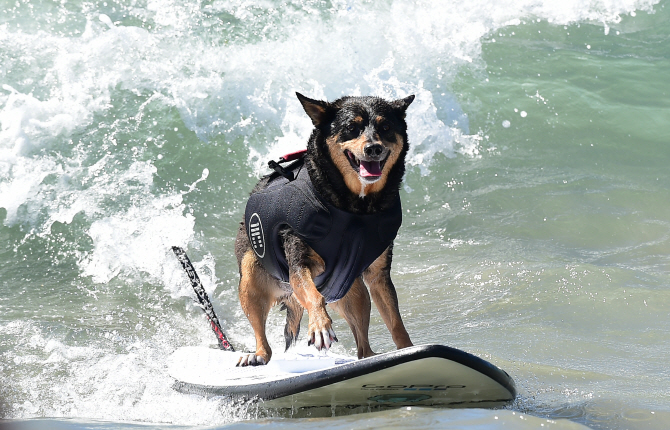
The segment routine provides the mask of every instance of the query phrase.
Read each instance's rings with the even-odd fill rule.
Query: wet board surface
[[[267,366],[247,367],[234,367],[242,353],[199,347],[186,347],[178,349],[168,360],[168,372],[175,380],[174,387],[177,391],[212,396],[229,396],[260,399],[264,408],[296,408],[375,405],[461,407],[498,407],[512,401],[516,395],[515,383],[507,373],[485,360],[460,350],[442,345],[421,345],[377,355],[363,360],[333,354],[319,355],[313,347],[293,348],[286,353],[275,355]]]

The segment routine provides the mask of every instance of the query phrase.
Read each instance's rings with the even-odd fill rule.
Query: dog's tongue
[[[376,177],[381,176],[381,169],[379,161],[366,161],[360,160],[360,177]]]

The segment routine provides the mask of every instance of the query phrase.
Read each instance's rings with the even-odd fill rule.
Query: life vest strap
[[[268,163],[268,167],[276,172],[290,181],[294,181],[295,177],[294,172],[286,171],[279,163],[283,163],[296,160],[302,158],[306,154],[307,150],[303,149],[295,152],[290,153],[280,157],[278,161],[270,160]]]

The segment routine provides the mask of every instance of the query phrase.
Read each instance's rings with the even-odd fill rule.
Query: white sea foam
[[[115,25],[106,14],[88,21],[81,37],[27,36],[1,28],[3,39],[20,47],[17,53],[47,51],[53,59],[43,78],[50,87],[50,97],[42,100],[12,90],[0,116],[2,127],[0,159],[7,165],[31,148],[43,146],[55,136],[66,134],[90,121],[92,114],[108,109],[111,89],[118,87],[162,93],[166,102],[178,107],[187,126],[204,139],[223,131],[231,137],[252,135],[273,124],[280,130],[271,141],[247,139],[251,159],[258,171],[262,164],[260,160],[303,145],[309,134],[308,121],[296,107],[293,92],[298,89],[315,98],[333,98],[346,94],[371,94],[394,98],[413,93],[419,95],[409,113],[410,139],[413,144],[409,162],[426,168],[436,151],[454,156],[454,128],[467,135],[467,121],[452,128],[451,118],[437,112],[436,106],[445,107],[425,85],[427,81],[448,83],[461,66],[480,61],[482,37],[503,26],[516,25],[532,17],[560,24],[589,20],[601,23],[617,23],[622,14],[638,9],[649,10],[654,1],[581,2],[576,0],[558,3],[550,1],[442,3],[438,4],[394,2],[391,8],[335,2],[330,13],[309,14],[310,7],[297,2],[298,14],[303,13],[301,25],[294,24],[288,15],[284,33],[262,38],[257,43],[208,46],[188,32],[193,20],[206,20],[208,13],[228,13],[262,25],[264,20],[248,4],[216,2],[199,13],[193,5],[162,1],[150,1],[146,10],[132,10],[133,14],[164,26],[164,33],[151,33],[141,28]],[[271,16],[285,10],[269,3],[258,7]],[[182,36],[177,46],[170,37],[175,34]]]
[[[36,416],[56,417],[81,417],[117,421],[144,421],[194,425],[217,424],[246,416],[244,406],[237,410],[236,405],[223,398],[208,399],[198,396],[185,396],[174,391],[171,387],[173,381],[165,372],[165,357],[172,352],[169,340],[173,334],[169,330],[158,334],[150,342],[130,342],[122,352],[110,352],[105,346],[93,344],[83,347],[69,346],[57,340],[52,339],[33,323],[26,321],[15,321],[8,324],[0,324],[0,336],[17,335],[16,339],[29,338],[29,343],[19,344],[0,355],[4,360],[10,360],[14,366],[23,369],[31,369],[38,365],[41,370],[40,377],[8,381],[3,374],[0,381],[24,392],[21,403],[14,404],[14,412],[5,418],[16,418]]]

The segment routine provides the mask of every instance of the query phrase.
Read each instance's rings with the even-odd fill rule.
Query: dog
[[[414,99],[414,95],[391,101],[376,97],[343,97],[331,102],[310,99],[296,92],[299,101],[314,125],[305,153],[287,167],[271,162],[276,172],[261,179],[251,193],[235,242],[235,250],[240,274],[239,297],[242,308],[254,331],[257,351],[241,356],[237,366],[265,365],[271,360],[272,352],[266,336],[265,324],[271,307],[280,304],[287,314],[284,335],[287,349],[296,342],[304,309],[308,314],[308,344],[326,350],[337,340],[326,306],[338,312],[347,322],[356,341],[358,359],[375,355],[370,346],[368,334],[372,298],[398,349],[413,345],[401,318],[396,291],[390,275],[394,239],[402,219],[399,190],[405,170],[405,158],[409,147],[405,117],[407,109]]]

